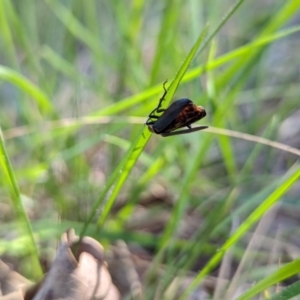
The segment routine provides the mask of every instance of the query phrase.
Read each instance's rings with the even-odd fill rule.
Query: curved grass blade
[[[37,104],[41,112],[50,114],[54,112],[53,105],[52,107],[51,100],[43,92],[26,78],[22,75],[11,69],[0,65],[0,79],[2,79],[11,83],[15,85],[33,98]]]
[[[132,144],[132,146],[127,153],[128,158],[125,162],[124,167],[120,167],[120,175],[115,184],[99,218],[97,223],[100,228],[103,225],[107,218],[113,205],[115,202],[116,198],[135,164],[148,141],[150,137],[150,133],[145,126],[142,132],[137,141]],[[176,76],[169,89],[169,93],[167,95],[166,100],[170,101],[172,98],[182,78],[200,46],[203,39],[207,31],[207,26],[201,33],[195,44],[188,55],[184,62],[180,68]],[[104,194],[103,194],[97,202],[101,204],[105,196]],[[92,220],[89,216],[88,223]]]

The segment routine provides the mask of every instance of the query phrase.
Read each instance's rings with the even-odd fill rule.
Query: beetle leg
[[[191,125],[190,124],[186,126],[189,127],[187,128],[192,129]]]
[[[148,118],[151,119],[149,120],[153,119],[157,120],[161,117],[154,115]]]
[[[156,109],[157,112],[159,112],[162,102],[164,99],[167,93],[166,87],[165,86],[168,81],[167,79],[163,84],[164,93],[163,94],[161,98],[160,99],[158,107]]]
[[[158,113],[161,113],[165,111],[167,109],[163,109],[159,108],[161,109],[156,109],[157,114]]]
[[[149,125],[147,126],[152,125],[156,122],[150,121],[147,120],[145,124],[145,125]]]
[[[160,109],[158,110],[156,109],[149,114],[149,118],[160,118],[154,114],[156,113],[160,113],[165,111],[167,109]]]
[[[160,109],[156,108],[149,114],[149,118],[151,118],[155,117],[155,113],[160,113],[165,111],[167,109]]]
[[[158,119],[161,117],[156,115],[152,114],[154,115],[149,116],[150,119]]]
[[[157,121],[152,121],[149,119],[148,119],[145,124],[148,125],[152,125]]]
[[[157,107],[149,114],[149,117],[147,121],[146,122],[147,125],[150,121],[148,120],[151,119],[158,119],[159,117],[160,116],[156,116],[155,113],[161,113],[165,111],[167,109],[163,109],[161,108],[162,102],[164,99],[167,93],[167,90],[165,86],[168,80],[166,80],[163,84],[164,93],[163,94],[159,101],[159,103]]]
[[[192,129],[187,129],[176,131],[165,133],[161,133],[161,136],[166,137],[170,136],[177,135],[185,134],[197,131],[206,129],[207,128],[209,127],[207,126],[197,126],[199,127],[190,128]]]

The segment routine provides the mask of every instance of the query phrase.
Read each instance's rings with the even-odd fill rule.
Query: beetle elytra
[[[174,102],[166,109],[162,109],[161,106],[167,91],[165,87],[167,81],[163,83],[164,93],[162,97],[159,102],[158,106],[149,114],[149,119],[145,122],[149,130],[154,133],[159,134],[165,137],[168,136],[180,134],[184,134],[208,128],[208,126],[201,126],[193,128],[192,129],[191,124],[205,117],[206,113],[205,109],[201,106],[196,106],[191,100],[186,98],[180,99]],[[175,130],[186,126],[188,127],[188,129],[172,132]],[[163,113],[159,116],[155,113]]]

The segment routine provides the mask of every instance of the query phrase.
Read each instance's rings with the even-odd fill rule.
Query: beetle
[[[180,99],[174,102],[166,109],[161,108],[162,103],[167,93],[165,86],[166,80],[163,85],[164,93],[159,102],[158,106],[149,114],[149,119],[145,122],[149,130],[154,133],[159,134],[165,137],[168,136],[188,133],[208,128],[208,126],[199,126],[192,129],[191,124],[205,117],[206,113],[205,109],[201,106],[196,106],[191,100],[186,98]],[[188,127],[188,129],[172,132],[175,130],[186,126]],[[158,116],[157,113],[162,113],[162,115]]]

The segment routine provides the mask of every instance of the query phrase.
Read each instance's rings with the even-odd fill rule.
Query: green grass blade
[[[168,89],[168,93],[165,98],[165,100],[166,106],[168,106],[180,83],[182,79],[198,50],[200,46],[208,31],[208,26],[207,24],[199,36],[196,42],[180,68],[174,79]]]
[[[299,1],[295,0],[291,0],[286,2],[284,7],[280,10],[279,10],[278,14],[274,16],[267,25],[262,31],[256,39],[262,38],[266,35],[273,33],[273,31],[282,26],[300,9],[300,5]],[[219,79],[218,82],[219,85],[222,86],[226,85],[231,78],[241,69],[241,66],[246,66],[247,64],[252,65],[252,62],[263,48],[260,48],[253,51],[247,56],[243,56],[238,60],[229,68],[224,73]]]
[[[15,176],[13,168],[6,150],[1,128],[0,129],[0,165],[3,171],[6,176],[6,181],[9,186],[11,192],[12,204],[16,214],[20,223],[19,229],[23,231],[22,233],[28,237],[28,250],[31,256],[32,266],[32,276],[37,279],[42,277],[42,270],[41,266],[39,262],[39,251],[34,239],[33,233],[30,222],[23,204],[21,193]]]
[[[0,21],[1,39],[3,40],[5,49],[6,49],[5,53],[3,53],[6,57],[8,64],[10,60],[10,63],[15,67],[19,66],[18,65],[16,57],[17,57],[15,46],[13,40],[13,35],[8,21],[7,18],[6,8],[7,4],[5,0],[0,0]]]
[[[145,146],[150,137],[150,133],[146,127],[144,127],[143,131],[137,141],[132,146],[127,154],[129,157],[124,167],[120,176],[116,182],[114,187],[108,200],[103,210],[101,215],[98,220],[98,226],[101,227],[104,223],[108,216],[117,196],[130,173],[137,160]],[[195,44],[188,55],[184,62],[180,68],[174,80],[171,84],[166,97],[166,101],[170,101],[178,86],[182,78],[195,55],[205,35],[207,28],[205,28],[201,33]]]
[[[42,50],[42,58],[50,64],[56,71],[60,72],[66,76],[71,78],[75,80],[75,81],[79,81],[79,76],[78,71],[74,66],[74,65],[69,62],[57,53],[53,51],[50,47],[46,46],[44,46]]]
[[[208,45],[220,30],[223,26],[230,18],[239,7],[245,0],[237,0],[232,6],[226,13],[223,17],[220,22],[209,36],[205,41],[199,50],[199,52],[198,54]]]
[[[191,271],[201,272],[204,264],[220,249],[226,253],[221,265],[231,253],[235,264],[241,259],[239,280],[256,283],[276,271],[277,251],[271,257],[260,247],[244,255],[249,231],[236,243],[230,230],[242,216],[242,222],[266,200],[293,171],[291,167],[300,155],[300,150],[287,145],[297,145],[297,116],[299,88],[297,77],[297,45],[300,26],[289,27],[296,24],[300,0],[268,1],[262,5],[254,1],[239,0],[219,2],[191,0],[186,2],[177,0],[148,1],[88,1],[70,0],[20,1],[0,0],[1,57],[0,72],[2,107],[0,114],[0,122],[4,132],[6,150],[13,166],[12,175],[7,172],[4,157],[0,163],[0,177],[2,181],[2,215],[1,236],[6,237],[8,232],[18,233],[1,242],[0,252],[17,258],[17,268],[25,276],[31,276],[30,267],[33,250],[27,250],[27,244],[34,244],[21,217],[15,213],[20,200],[29,216],[42,221],[49,218],[52,226],[46,225],[41,231],[57,231],[48,238],[35,228],[36,220],[30,223],[42,254],[53,244],[48,242],[59,237],[66,228],[73,227],[83,235],[91,235],[108,247],[117,239],[151,249],[151,269],[153,277],[146,276],[144,299],[174,299],[176,284],[180,294],[185,290],[180,288]],[[165,138],[151,134],[144,124],[150,111],[156,107],[163,90],[162,84],[167,78],[170,89],[164,107],[174,98],[189,98],[205,107],[209,115],[201,123],[211,126],[202,132]],[[281,198],[280,207],[294,216],[298,208],[297,195],[291,190]],[[202,39],[197,50],[192,52],[193,60],[186,57],[198,38]],[[15,177],[20,199],[11,196],[16,194],[9,176]],[[258,264],[249,270],[244,263],[246,256],[251,267],[253,259],[259,258]],[[207,34],[200,32],[208,21],[211,26]],[[213,45],[207,62],[206,60],[209,45]],[[274,235],[274,243],[285,236]],[[220,268],[219,278],[227,277]],[[162,264],[165,277],[160,278]],[[211,272],[207,266],[205,276]],[[58,214],[59,224],[54,224]]]
[[[160,155],[152,164],[148,166],[147,170],[137,182],[136,186],[135,186],[132,194],[134,195],[132,198],[127,201],[125,206],[119,211],[116,217],[117,220],[118,218],[118,225],[120,228],[124,228],[125,224],[129,217],[134,211],[136,207],[136,205],[139,199],[138,196],[141,195],[137,192],[140,192],[151,179],[158,175],[160,170],[164,167],[165,161]]]
[[[279,10],[278,14],[274,16],[261,33],[260,35],[263,36],[272,32],[283,25],[286,22],[294,15],[295,15],[300,8],[300,4],[298,0],[289,0],[291,1],[286,1],[285,4],[282,9]]]
[[[88,46],[96,55],[100,60],[103,54],[100,45],[100,41],[98,37],[97,37],[82,25],[69,9],[67,9],[64,5],[59,2],[61,1],[46,0],[45,2],[47,3],[54,13],[59,19],[74,36]]]
[[[300,281],[297,281],[285,288],[281,291],[276,294],[269,299],[271,300],[287,300],[292,298],[298,295],[300,295]],[[295,274],[298,273],[299,273],[299,269],[298,269]],[[287,272],[290,272],[290,270],[287,270]],[[298,260],[297,262],[299,263]]]
[[[226,251],[234,244],[261,218],[263,214],[283,196],[300,177],[300,169],[298,166],[296,170],[290,175],[289,175],[281,185],[268,197],[265,200],[239,227],[235,232],[223,245],[219,250],[209,261],[199,273],[187,289],[180,298],[182,300],[195,288],[196,288],[203,278],[219,263],[223,256]]]
[[[150,77],[150,86],[154,83],[159,72],[161,68],[161,62],[165,51],[169,51],[167,46],[171,44],[170,41],[170,34],[172,34],[172,30],[169,30],[176,21],[178,17],[179,11],[178,9],[171,9],[179,5],[173,0],[164,0],[164,13],[162,22],[157,41],[156,46],[156,51],[154,59],[152,65]],[[166,40],[166,35],[168,37]]]
[[[269,287],[299,273],[300,271],[300,259],[297,259],[292,262],[285,265],[257,283],[247,291],[235,300],[244,300],[253,299],[254,296],[263,291]],[[298,281],[278,294],[271,298],[270,300],[284,300],[292,298],[300,293],[300,282]]]
[[[188,193],[190,180],[195,174],[198,168],[200,160],[202,161],[201,157],[204,157],[205,151],[211,143],[204,142],[205,145],[201,147],[188,170],[184,180],[183,181],[182,186],[181,193],[177,202],[174,208],[170,221],[169,221],[161,239],[161,248],[164,249],[169,242],[178,225],[187,205],[186,201],[186,197]],[[226,13],[224,17],[216,28],[208,38],[203,44],[200,49],[199,52],[203,50],[204,45],[208,45],[208,42],[215,36],[222,26],[225,23],[244,0],[241,0],[236,2],[230,10]],[[207,141],[211,141],[212,139],[207,138]]]
[[[184,83],[188,82],[196,78],[202,74],[206,70],[212,70],[217,68],[241,56],[246,55],[252,52],[255,48],[260,48],[275,41],[283,38],[300,31],[300,26],[296,26],[291,28],[272,34],[265,36],[246,45],[238,48],[228,53],[216,58],[212,61],[207,63],[206,65],[197,67],[187,71],[181,82]],[[162,90],[161,84],[158,84],[140,93],[133,96],[128,97],[102,109],[94,112],[90,115],[97,116],[112,115],[128,109],[136,105],[142,103],[146,99],[153,97],[160,94]]]
[[[115,182],[121,182],[124,183],[124,172],[126,179],[130,172],[129,168],[134,166],[132,164],[136,158],[135,156],[141,154],[142,149],[140,145],[141,141],[140,135],[137,140],[138,141],[133,142],[131,146],[121,161],[115,169],[113,173],[110,177],[103,190],[100,194],[98,198],[95,202],[92,207],[91,212],[84,225],[80,233],[80,236],[83,237],[90,223],[91,223],[99,208],[102,205],[107,194],[110,189]],[[114,202],[115,198],[115,193],[113,198],[111,194],[106,204],[103,211],[98,220],[98,224],[102,224],[106,219]],[[150,135],[150,131],[148,134],[148,140]],[[120,183],[118,185],[120,188]],[[116,189],[116,187],[113,188]]]
[[[224,162],[226,166],[228,174],[233,182],[237,172],[237,167],[236,165],[234,151],[230,141],[228,137],[227,136],[223,136],[218,138],[218,139],[220,146],[221,151],[224,158]],[[213,104],[216,108],[218,105],[217,99],[218,97],[215,81],[212,70],[208,70],[207,73],[207,92],[210,99],[212,99],[213,103]],[[212,43],[211,51],[210,52],[208,64],[212,61],[214,60],[215,54],[217,50],[216,48],[216,44]],[[215,120],[215,122],[219,122],[222,123],[222,119],[220,118],[219,120]],[[223,127],[223,124],[220,126]]]
[[[42,112],[45,114],[52,114],[54,111],[51,101],[44,92],[37,87],[21,74],[9,68],[2,66],[0,66],[0,79],[2,79],[10,83],[15,85],[21,90],[29,95],[34,99],[40,110]]]
[[[144,128],[143,130],[143,134],[138,138],[137,142],[134,142],[129,150],[126,155],[128,158],[125,163],[123,168],[119,169],[121,174],[118,179],[117,179],[109,197],[98,220],[97,225],[101,228],[106,220],[121,189],[129,176],[132,169],[137,161],[145,146],[150,136],[150,132],[144,132],[148,129]]]

